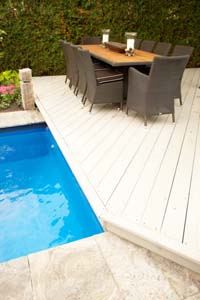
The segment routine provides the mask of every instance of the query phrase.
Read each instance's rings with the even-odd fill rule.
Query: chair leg
[[[82,97],[81,102],[84,103],[85,95],[83,93]]]
[[[175,115],[176,114],[172,113],[172,120],[173,124],[175,121]]]
[[[126,113],[128,116],[128,106],[126,104]]]
[[[144,115],[144,126],[147,126],[147,117],[148,116]]]
[[[123,99],[120,103],[120,110],[123,111]]]
[[[78,85],[79,81],[78,79],[75,85],[74,92],[74,93],[77,97],[78,91]]]
[[[87,87],[86,85],[84,92],[83,93],[82,100],[81,100],[84,106],[85,104],[87,99],[86,95]]]
[[[84,106],[86,102],[87,101],[87,97],[85,96],[84,96],[83,103]]]
[[[66,74],[65,83],[66,84],[67,83],[67,79],[68,79]]]
[[[182,96],[180,94],[179,102],[180,100],[180,105],[182,105]]]
[[[93,102],[90,107],[89,112],[91,113],[93,106]]]
[[[69,83],[69,87],[71,90],[72,86],[72,83],[70,79]]]

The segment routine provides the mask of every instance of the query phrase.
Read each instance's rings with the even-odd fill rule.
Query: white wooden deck
[[[98,215],[101,215],[104,220],[105,227],[115,232],[117,227],[122,236],[124,231],[130,233],[126,237],[174,260],[200,273],[200,88],[200,69],[186,69],[182,83],[183,106],[179,105],[178,98],[175,102],[175,114],[176,122],[172,124],[171,115],[164,115],[152,118],[148,122],[148,127],[144,126],[142,118],[133,112],[127,117],[125,113],[110,105],[99,106],[95,104],[91,115],[88,111],[87,105],[83,108],[80,101],[81,96],[76,97],[64,82],[65,76],[41,77],[34,78],[34,87],[36,95],[36,102],[43,116],[50,128],[79,181],[89,200]]]

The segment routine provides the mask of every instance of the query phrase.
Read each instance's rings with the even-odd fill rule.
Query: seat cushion
[[[97,84],[101,84],[110,82],[119,81],[123,80],[123,73],[120,72],[116,70],[112,69],[105,69],[103,70],[96,70],[95,72],[97,83]]]
[[[95,71],[101,70],[108,69],[108,67],[101,63],[97,62],[93,63]]]

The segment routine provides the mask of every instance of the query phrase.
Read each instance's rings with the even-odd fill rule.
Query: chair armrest
[[[140,72],[134,68],[130,67],[132,68],[129,68],[128,89],[127,98],[127,107],[130,108],[135,109],[139,112],[142,112],[146,106],[146,99],[148,86],[149,80],[149,75]]]
[[[131,82],[133,84],[138,86],[139,87],[141,86],[142,88],[146,88],[148,83],[149,77],[150,76],[143,73],[132,67],[130,67],[129,70],[129,82]]]

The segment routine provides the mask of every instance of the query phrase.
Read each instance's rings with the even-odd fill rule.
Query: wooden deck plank
[[[193,169],[191,180],[189,198],[187,211],[185,227],[183,243],[188,246],[194,248],[196,248],[200,250],[200,221],[199,223],[200,217],[200,205],[199,201],[200,197],[199,187],[200,177],[200,113],[199,116],[199,121],[198,128],[196,145]],[[197,92],[196,96],[200,101],[200,89],[198,89]]]
[[[118,127],[119,132],[121,131],[120,127],[122,127],[122,128],[127,126],[126,120],[126,116],[118,111],[118,115],[117,118],[110,118],[104,125],[101,121],[96,132],[98,132],[98,136],[93,132],[92,136],[90,135],[86,137],[86,143],[84,148],[80,153],[80,143],[76,144],[76,151],[78,148],[78,156],[81,162],[85,162],[84,161],[100,144],[108,138],[110,137],[110,131],[111,129],[113,133],[114,128]],[[83,144],[83,140],[79,139],[78,142],[82,142]],[[96,128],[94,125],[94,129]],[[91,130],[92,132],[92,127]]]
[[[194,93],[194,90],[189,90],[184,103],[178,123],[176,123],[174,131],[169,144],[164,158],[155,183],[151,193],[145,213],[143,219],[143,224],[149,228],[155,230],[160,231],[162,224],[171,189],[175,174],[180,153],[183,143],[185,131],[191,111]],[[197,71],[192,79],[193,84],[197,82],[198,78],[198,74]]]
[[[165,123],[168,119],[168,115],[164,115],[158,124],[156,121],[152,126],[150,130],[143,141],[141,148],[137,151],[123,176],[113,192],[108,202],[107,207],[108,209],[116,214],[121,214],[124,210],[128,201],[132,195],[132,191],[136,185],[142,173],[146,163],[148,160],[152,150],[159,135],[162,130]],[[131,221],[133,219],[134,211],[133,206],[131,204],[126,211],[127,213],[129,208],[129,212]],[[136,200],[139,206],[141,199],[140,197],[139,202]],[[130,202],[133,204],[134,200]]]
[[[112,128],[112,135],[108,135],[106,139],[105,139],[100,143],[97,146],[87,157],[83,163],[83,168],[84,166],[85,171],[89,173],[96,169],[96,167],[99,161],[101,162],[100,164],[102,165],[102,160],[104,156],[107,157],[114,147],[116,150],[116,144],[124,138],[124,142],[125,142],[130,139],[129,138],[130,134],[132,134],[133,127],[132,126],[133,120],[129,118],[126,118],[118,125]],[[119,152],[119,146],[118,144],[117,148],[118,154]],[[95,172],[97,176],[97,172],[95,171]],[[124,148],[124,144],[123,142],[123,146]]]
[[[200,106],[200,101],[194,96],[195,98],[188,124],[186,130],[178,163],[172,187],[170,193],[167,209],[165,214],[163,223],[162,228],[162,232],[167,236],[174,239],[182,241],[183,237],[184,226],[187,208],[188,201],[190,190],[190,185],[193,167],[196,142],[199,124]],[[177,218],[179,221],[177,224]]]
[[[170,127],[170,123],[166,122],[164,127],[159,136],[159,137],[155,143],[151,153],[141,174],[138,178],[137,182],[133,185],[128,202],[123,211],[124,216],[133,222],[137,223],[141,222],[152,189],[163,160],[164,156],[175,127],[171,122],[171,130]],[[179,116],[182,108],[181,109],[180,105],[176,107],[176,119],[178,123]],[[127,191],[127,187],[125,190]]]
[[[136,154],[139,150],[147,135],[153,125],[153,121],[147,128],[145,128],[141,126],[139,130],[135,133],[135,135],[128,145],[123,149],[114,165],[111,167],[97,187],[97,191],[101,196],[101,197],[106,205],[109,200],[109,199],[113,192],[116,188],[126,172],[127,169]],[[155,117],[154,120],[156,119]]]

